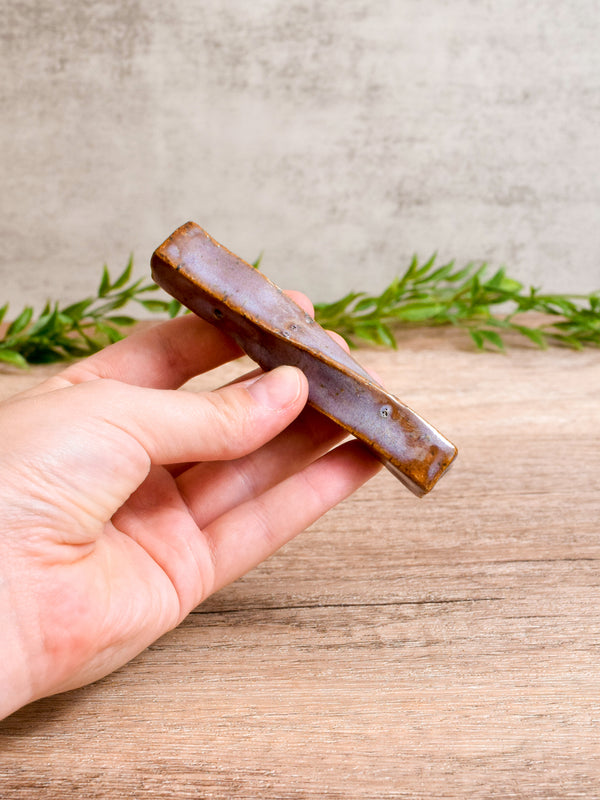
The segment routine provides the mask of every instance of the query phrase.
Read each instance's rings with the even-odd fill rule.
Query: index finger
[[[142,387],[165,389],[177,388],[194,376],[215,368],[242,355],[242,351],[234,341],[214,326],[192,314],[182,316],[139,331],[85,359],[71,365],[39,386],[24,393],[30,395],[99,378],[107,378]],[[306,296],[297,292],[286,292],[306,311],[312,314],[312,304]]]
[[[67,368],[58,376],[71,383],[78,383],[97,378],[107,378],[139,386],[168,389],[180,386],[195,375],[205,372],[240,356],[242,352],[232,339],[213,326],[194,315],[190,314],[134,332],[126,338]]]

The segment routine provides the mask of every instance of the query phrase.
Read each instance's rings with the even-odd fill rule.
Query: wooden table
[[[406,332],[398,352],[364,350],[360,360],[378,371],[387,387],[432,421],[460,447],[459,461],[429,497],[417,501],[385,472],[247,577],[219,593],[131,663],[95,685],[35,703],[0,723],[0,796],[4,798],[223,798],[362,798],[600,798],[600,352],[511,348],[508,355],[476,354],[458,332]],[[40,379],[43,371],[0,376],[0,393],[5,396]],[[195,386],[215,385],[203,377]]]

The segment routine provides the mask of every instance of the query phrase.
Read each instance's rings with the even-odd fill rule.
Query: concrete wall
[[[254,0],[7,0],[2,11],[2,92],[0,146],[3,163],[1,296],[16,304],[53,297],[76,300],[95,286],[104,260],[116,273],[133,250],[139,275],[146,271],[151,251],[179,224],[192,218],[249,261],[264,250],[264,268],[278,283],[303,289],[318,299],[333,299],[351,288],[380,289],[416,252],[425,258],[437,250],[441,257],[504,263],[522,280],[558,290],[588,291],[600,286],[600,1],[594,0]]]

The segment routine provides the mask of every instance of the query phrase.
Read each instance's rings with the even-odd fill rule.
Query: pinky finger
[[[210,543],[215,567],[213,592],[235,580],[256,566],[318,519],[330,509],[349,496],[379,471],[381,465],[361,443],[352,440],[331,451],[304,469],[259,496],[227,512],[203,530]]]

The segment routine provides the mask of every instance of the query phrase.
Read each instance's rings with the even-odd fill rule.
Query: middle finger
[[[288,428],[261,448],[246,456],[232,461],[198,463],[179,474],[176,480],[179,489],[199,527],[203,528],[217,518],[241,503],[254,498],[311,463],[347,437],[347,432],[334,422],[308,406]]]

